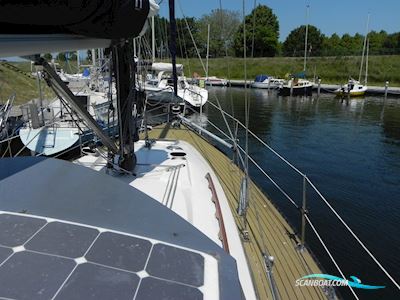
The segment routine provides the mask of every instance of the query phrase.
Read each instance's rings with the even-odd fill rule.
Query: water
[[[260,90],[249,90],[250,106],[250,129],[308,176],[372,252],[396,279],[400,281],[400,163],[400,98],[385,99],[378,97],[369,97],[347,101],[342,101],[328,94],[318,98],[302,98],[278,97],[276,93]],[[347,277],[353,274],[366,284],[387,286],[382,290],[355,290],[361,299],[400,299],[400,293],[358,245],[318,197],[307,186],[310,217]],[[254,139],[250,139],[249,152],[255,159],[291,196],[300,206],[302,199],[302,178],[284,164]],[[256,182],[273,200],[297,231],[300,227],[300,214],[265,177],[251,164],[250,174]],[[244,89],[228,88],[210,88],[210,100],[215,103],[215,96],[219,99],[224,110],[233,114],[244,123]],[[340,276],[311,230],[307,230],[306,241],[328,274]],[[204,112],[207,119],[227,131],[220,113],[209,105]],[[351,298],[347,288],[338,288],[344,298]],[[238,135],[241,143],[244,144],[244,131],[239,131]],[[207,129],[215,131],[209,124]],[[280,253],[271,253],[277,257]]]

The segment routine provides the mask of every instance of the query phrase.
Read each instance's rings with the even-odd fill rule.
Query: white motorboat
[[[257,75],[255,79],[251,86],[254,88],[265,89],[274,89],[278,88],[284,84],[286,80],[277,78],[267,75]]]

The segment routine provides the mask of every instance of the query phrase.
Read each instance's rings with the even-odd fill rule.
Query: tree
[[[58,52],[57,59],[57,60],[61,62],[65,62],[66,60],[66,58],[65,53],[60,52],[59,54]]]
[[[210,25],[210,56],[215,57],[226,56],[226,50],[232,48],[234,36],[240,24],[240,18],[237,12],[221,9],[215,9],[209,14],[202,17],[198,22],[199,27],[198,38],[202,54],[204,56],[206,55],[208,32],[208,25]]]
[[[177,19],[177,48],[178,56],[183,58],[188,57],[197,57],[195,46],[190,35],[191,32],[197,44],[199,39],[197,38],[199,33],[199,28],[200,24],[196,20],[195,18],[187,18],[185,19]],[[190,28],[190,33],[189,31]]]
[[[304,56],[306,26],[304,25],[291,31],[283,44],[283,54],[286,56]],[[308,30],[308,39],[307,48],[309,52],[309,55],[320,56],[323,52],[323,46],[324,36],[319,29],[312,25],[309,25]]]
[[[339,56],[344,54],[343,48],[341,44],[341,38],[335,33],[330,37],[325,37],[323,41],[322,48],[323,53],[322,54],[326,56]]]
[[[259,57],[267,56],[271,57],[276,55],[278,51],[279,25],[277,17],[270,8],[264,5],[259,5],[245,18],[246,34],[246,52],[251,55],[253,43],[253,35],[254,37],[254,48],[253,50],[254,56]],[[243,56],[244,48],[243,44],[244,26],[241,24],[235,35],[234,42],[234,48],[237,56]]]
[[[47,61],[51,61],[53,57],[51,53],[47,53],[43,55],[43,58]]]
[[[383,44],[383,46],[388,54],[400,54],[400,32],[396,32],[398,33],[389,34],[386,38]]]
[[[383,30],[379,32],[372,31],[368,34],[369,44],[369,53],[375,55],[384,54],[383,48],[385,40],[387,39],[388,35],[386,31]]]

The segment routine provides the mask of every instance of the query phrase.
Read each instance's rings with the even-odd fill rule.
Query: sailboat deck
[[[247,228],[249,235],[249,241],[243,241],[245,251],[253,276],[253,280],[259,299],[272,299],[271,285],[268,280],[262,253],[266,247],[268,254],[274,256],[273,277],[276,283],[280,299],[326,299],[327,297],[320,287],[295,287],[296,280],[306,275],[314,273],[322,273],[317,264],[308,251],[299,252],[296,248],[298,241],[291,227],[271,202],[252,181],[250,187],[250,205],[247,216]],[[149,139],[182,140],[188,142],[200,152],[213,169],[220,180],[240,232],[243,227],[243,218],[239,217],[236,211],[239,195],[240,183],[244,173],[225,155],[195,132],[183,126],[179,128],[172,128],[168,124],[156,127],[149,131]]]

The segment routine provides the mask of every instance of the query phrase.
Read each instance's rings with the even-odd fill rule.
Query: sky
[[[256,0],[257,4],[262,4],[272,8],[278,18],[280,26],[280,40],[284,42],[290,31],[306,22],[306,4],[310,5],[309,23],[320,29],[322,33],[329,36],[334,33],[341,35],[348,33],[352,35],[358,32],[364,34],[366,29],[366,25],[368,13],[370,13],[370,28],[377,31],[384,30],[391,33],[400,31],[400,0],[290,0]],[[242,0],[176,0],[176,18],[183,17],[178,4],[180,4],[186,16],[199,18],[203,15],[211,12],[211,10],[219,8],[220,2],[221,1],[223,9],[235,10],[242,12],[243,1]],[[168,16],[168,0],[162,0],[160,14],[163,16]],[[250,13],[254,5],[254,0],[245,0],[246,14]]]

